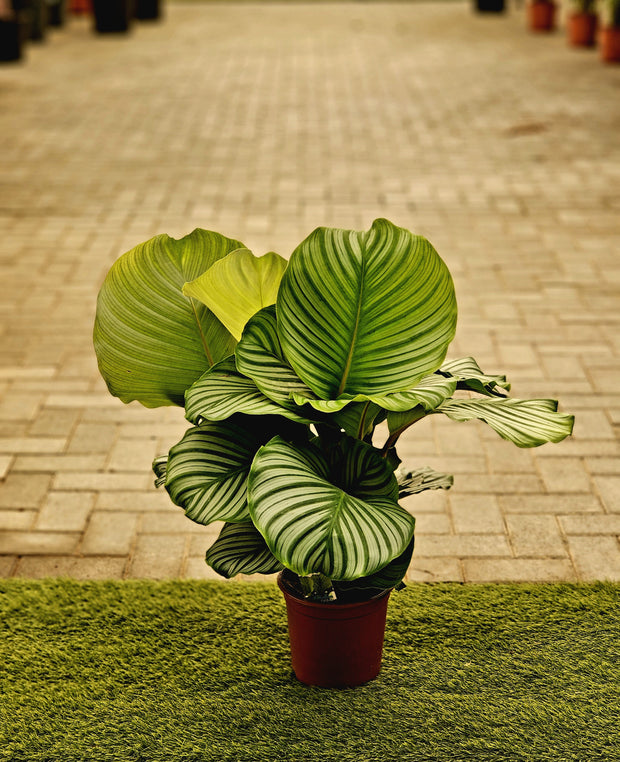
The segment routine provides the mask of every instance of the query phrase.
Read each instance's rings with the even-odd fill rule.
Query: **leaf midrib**
[[[344,392],[350,371],[352,363],[353,354],[356,343],[358,337],[363,297],[364,289],[365,263],[364,252],[362,252],[361,263],[361,272],[359,282],[360,283],[358,296],[357,313],[350,345],[349,351],[343,372],[342,378],[336,396],[338,397]]]

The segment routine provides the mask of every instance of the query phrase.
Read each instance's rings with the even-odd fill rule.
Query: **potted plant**
[[[480,13],[501,13],[505,11],[505,0],[475,0],[474,7],[475,10]]]
[[[556,5],[554,0],[529,0],[527,7],[528,26],[531,31],[538,32],[549,32],[554,30],[555,26]]]
[[[620,0],[600,0],[600,11],[601,27],[599,35],[599,42],[601,59],[606,62],[616,62],[620,61]]]
[[[131,22],[133,15],[133,0],[93,0],[92,4],[94,17],[95,31],[99,33],[111,33],[128,32],[131,26]]]
[[[569,44],[579,47],[589,47],[595,44],[597,21],[597,15],[595,9],[595,0],[571,0],[567,18],[567,35]]]
[[[390,590],[401,587],[413,552],[415,519],[397,501],[427,489],[450,488],[453,477],[425,468],[403,467],[396,451],[400,435],[428,415],[444,415],[456,421],[481,420],[522,448],[563,440],[572,430],[573,416],[558,413],[556,401],[510,399],[505,376],[484,374],[472,358],[444,360],[455,331],[457,312],[453,281],[445,264],[427,240],[380,218],[365,232],[319,227],[296,248],[288,262],[273,252],[257,258],[237,240],[199,229],[179,240],[160,235],[121,256],[109,271],[98,296],[94,342],[100,370],[111,392],[125,402],[137,400],[148,407],[183,404],[191,426],[179,443],[152,464],[158,480],[190,519],[199,523],[224,522],[220,535],[206,553],[206,561],[222,576],[277,572],[287,605],[293,667],[301,682],[326,686],[355,685],[370,680],[379,672],[386,609]]]
[[[161,18],[162,12],[160,0],[135,0],[134,15],[137,20],[157,20]]]

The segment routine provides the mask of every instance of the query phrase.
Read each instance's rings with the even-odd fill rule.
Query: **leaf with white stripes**
[[[437,373],[447,377],[452,377],[457,379],[457,389],[464,389],[491,396],[505,396],[504,392],[509,391],[511,386],[504,375],[491,376],[483,373],[474,358],[466,357],[448,361],[440,367]]]
[[[494,398],[492,399],[460,400],[448,400],[438,407],[435,412],[442,412],[455,421],[465,421],[476,419],[483,421],[493,428],[501,437],[523,448],[538,446],[548,442],[559,442],[571,434],[574,421],[574,416],[557,412],[558,401],[547,399],[524,400],[509,398]]]
[[[174,404],[183,406],[184,393],[210,366],[231,354],[235,345],[234,338],[213,313],[203,305],[185,297],[182,292],[183,283],[195,278],[231,251],[243,245],[216,233],[198,229],[178,241],[166,235],[159,235],[125,253],[112,266],[99,292],[93,338],[100,371],[111,393],[125,402],[137,400],[148,407]]]
[[[261,535],[250,521],[240,523],[226,523],[222,529],[217,539],[206,553],[206,562],[219,574],[229,579],[240,573],[247,574],[259,573],[264,574],[270,574],[280,571],[283,567],[270,551]]]
[[[189,519],[201,524],[208,524],[217,520],[235,522],[249,521],[247,501],[247,479],[252,461],[259,447],[272,436],[273,432],[261,419],[262,431],[258,431],[251,423],[252,419],[245,416],[235,416],[225,421],[217,422],[208,422],[188,430],[180,442],[171,448],[168,459],[165,485],[173,502],[183,508]]]
[[[333,400],[344,394],[382,395],[412,389],[423,377],[440,367],[455,331],[457,309],[452,279],[446,266],[428,241],[381,218],[366,233],[332,228],[318,228],[296,248],[282,279],[277,300],[278,333],[286,359],[299,377],[320,399]]]
[[[427,490],[442,489],[449,489],[453,486],[454,476],[436,471],[429,467],[425,467],[415,470],[409,470],[401,469],[396,475],[399,488],[399,498],[407,497]]]
[[[343,594],[349,594],[355,591],[384,590],[393,588],[398,589],[405,587],[402,583],[410,564],[414,548],[414,537],[401,554],[380,570],[369,576],[359,578],[352,581],[341,581],[333,583],[337,597],[341,598]]]
[[[296,393],[311,397],[315,396],[304,384],[284,358],[277,332],[276,309],[273,305],[261,310],[249,320],[235,351],[236,365],[240,372],[253,380],[261,392],[272,400],[281,405],[291,404]],[[296,404],[303,404],[307,399],[303,399]]]
[[[241,248],[230,253],[225,257],[219,260],[197,278],[183,285],[183,293],[202,302],[215,314],[237,340],[241,338],[243,329],[248,320],[257,312],[264,307],[275,303],[280,281],[288,263],[284,258],[272,251],[258,258],[249,249]]]
[[[238,372],[235,364],[235,360],[232,356],[215,365],[187,390],[185,397],[186,419],[197,425],[202,419],[214,421],[227,419],[236,413],[251,415],[281,415],[294,421],[310,424],[311,420],[302,415],[292,403],[284,407],[265,396],[257,387],[254,381]]]
[[[265,539],[272,553],[284,566],[301,575],[319,572],[335,580],[349,580],[369,575],[382,568],[403,552],[413,537],[415,520],[398,504],[398,486],[392,471],[376,449],[358,440],[344,436],[338,442],[324,450],[314,444],[292,446],[279,437],[275,437],[257,453],[251,469],[248,487],[250,513],[252,520]]]

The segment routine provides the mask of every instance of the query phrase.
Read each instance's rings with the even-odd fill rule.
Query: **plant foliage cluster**
[[[505,375],[486,375],[472,357],[446,360],[447,349],[455,334],[457,311],[453,282],[448,268],[427,240],[380,218],[365,232],[318,227],[294,251],[289,262],[272,252],[257,258],[238,241],[199,229],[178,241],[162,234],[130,250],[113,265],[99,293],[94,339],[100,370],[111,392],[125,402],[136,400],[147,406],[183,404],[191,427],[177,445],[153,464],[158,481],[193,522],[225,522],[219,537],[207,553],[207,562],[226,578],[241,573],[271,573],[285,568],[302,577],[315,576],[332,581],[337,589],[393,587],[402,581],[413,551],[415,521],[398,499],[428,489],[451,487],[452,477],[424,468],[413,470],[401,466],[396,447],[402,432],[429,415],[444,415],[457,422],[480,420],[521,448],[563,440],[572,431],[573,417],[557,412],[557,401],[511,399]]]

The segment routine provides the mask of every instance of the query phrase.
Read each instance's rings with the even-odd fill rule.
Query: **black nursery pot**
[[[21,60],[22,56],[23,28],[17,17],[9,19],[0,19],[0,61],[8,62]]]
[[[160,0],[135,0],[135,9],[134,14],[136,19],[143,20],[160,20],[162,13],[162,4]]]
[[[64,25],[66,20],[66,14],[67,0],[51,0],[48,4],[48,22],[50,26],[56,27],[60,27]]]
[[[133,14],[133,0],[93,0],[93,7],[95,27],[95,31],[99,33],[116,33],[129,31]]]
[[[505,11],[505,0],[475,0],[475,10],[482,13],[501,13]]]

